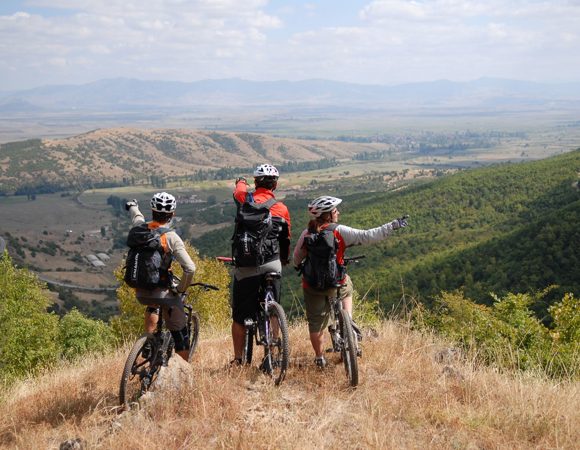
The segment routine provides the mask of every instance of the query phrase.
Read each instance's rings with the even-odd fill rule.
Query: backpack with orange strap
[[[150,228],[148,223],[142,223],[130,229],[127,239],[127,243],[129,250],[126,260],[125,268],[124,281],[132,288],[152,289],[157,288],[165,288],[169,286],[171,281],[170,268],[172,258],[167,249],[162,242],[162,236],[170,230],[169,228]]]

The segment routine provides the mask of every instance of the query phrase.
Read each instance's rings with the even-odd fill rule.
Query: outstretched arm
[[[365,245],[379,242],[387,238],[395,230],[406,226],[407,225],[405,217],[400,219],[396,219],[392,221],[375,228],[364,230],[354,228],[343,225],[338,225],[337,230],[343,238],[344,242],[347,247],[355,245]]]

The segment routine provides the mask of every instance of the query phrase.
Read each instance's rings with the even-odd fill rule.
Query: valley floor
[[[525,374],[502,374],[489,368],[477,368],[468,362],[451,358],[445,343],[409,330],[401,323],[385,322],[374,337],[365,338],[360,369],[361,384],[355,391],[347,388],[343,368],[336,355],[330,357],[330,367],[322,372],[314,366],[305,323],[294,325],[291,330],[292,364],[285,381],[278,389],[255,368],[228,369],[231,347],[228,332],[213,332],[203,337],[186,382],[177,390],[165,392],[163,396],[154,396],[138,410],[121,413],[117,406],[118,384],[127,348],[104,357],[90,358],[14,386],[0,397],[0,447],[5,448],[58,448],[64,440],[80,438],[84,448],[120,449],[185,448],[291,449],[350,448],[430,448],[517,449],[576,448],[580,438],[580,384],[560,383]]]

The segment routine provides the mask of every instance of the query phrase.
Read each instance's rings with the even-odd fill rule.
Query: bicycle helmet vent
[[[174,196],[165,192],[163,192],[154,194],[151,200],[151,210],[158,212],[171,212],[175,211],[176,207],[176,200]]]
[[[320,217],[324,213],[333,211],[342,201],[342,199],[330,196],[322,196],[317,198],[308,204],[308,210],[310,214],[316,218]]]
[[[257,166],[257,167],[254,172],[254,177],[261,177],[265,176],[270,177],[279,177],[279,173],[277,169],[273,166],[269,164],[264,164]]]

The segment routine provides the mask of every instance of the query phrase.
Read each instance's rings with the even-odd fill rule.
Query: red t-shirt
[[[291,226],[290,217],[288,209],[284,203],[278,201],[269,209],[273,217],[278,217],[283,219],[287,225],[288,229],[288,234],[287,238],[290,239],[291,231]],[[275,197],[273,192],[271,190],[260,187],[254,191],[253,195],[255,203],[263,203]],[[248,186],[242,179],[236,185],[234,193],[234,197],[238,202],[243,203],[246,198]]]

